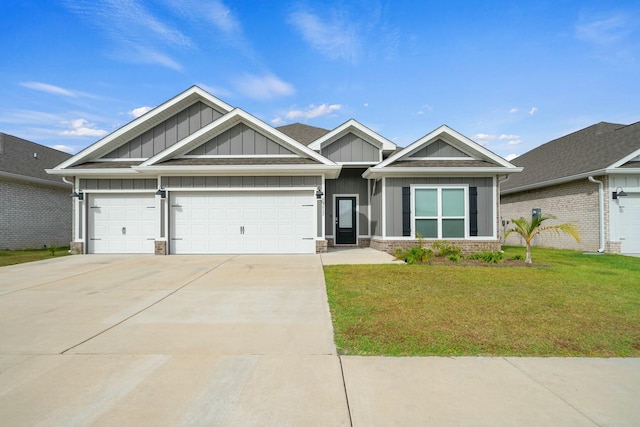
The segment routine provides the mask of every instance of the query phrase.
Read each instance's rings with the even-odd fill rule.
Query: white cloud
[[[86,120],[81,118],[65,122],[62,123],[66,125],[71,129],[69,129],[59,132],[60,135],[67,136],[76,136],[83,137],[87,136],[96,137],[100,137],[105,135],[108,133],[106,130],[98,129],[94,128],[94,125],[90,123]]]
[[[238,91],[249,98],[260,100],[269,100],[279,97],[291,95],[295,93],[294,87],[290,84],[273,75],[258,76],[246,74],[241,77],[237,78],[234,83]]]
[[[363,105],[365,107],[369,107],[369,105],[366,101]]]
[[[529,110],[529,115],[533,116],[538,110],[538,108],[536,107],[532,107],[530,111]]]
[[[33,90],[41,91],[52,94],[65,96],[70,97],[77,97],[76,93],[70,90],[57,86],[45,83],[39,82],[23,82],[19,85]]]
[[[284,123],[284,120],[280,117],[278,116],[271,120],[271,123],[274,125],[280,125]]]
[[[508,155],[504,158],[508,161],[510,161],[518,157],[518,155],[513,153]]]
[[[616,13],[609,15],[605,15],[597,17],[591,17],[583,18],[580,23],[575,26],[575,34],[578,39],[600,45],[606,45],[617,41],[625,37],[629,32],[628,14],[620,13]]]
[[[354,23],[350,20],[344,20],[337,18],[330,20],[324,21],[318,16],[309,12],[301,11],[290,14],[289,21],[302,35],[306,42],[321,53],[331,59],[339,59],[351,61],[356,61],[359,55],[360,49],[360,42],[357,36]]]
[[[145,114],[149,111],[153,109],[153,107],[146,106],[142,106],[142,107],[135,108],[127,113],[134,118],[137,118]]]
[[[65,145],[57,144],[55,146],[54,144],[51,148],[61,151],[69,153],[73,153],[77,150],[75,149],[77,148],[69,146]]]
[[[482,145],[485,145],[490,142],[495,141],[506,141],[508,145],[517,145],[521,143],[521,138],[519,135],[509,134],[489,134],[479,133],[474,135],[475,140]]]
[[[304,119],[308,119],[331,114],[339,110],[343,107],[339,104],[322,104],[317,106],[312,104],[304,110],[292,110],[286,113],[286,118],[291,120]]]
[[[509,113],[514,113],[518,112],[518,108],[511,108],[509,111]]]

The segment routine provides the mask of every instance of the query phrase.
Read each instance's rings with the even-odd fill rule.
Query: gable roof
[[[89,161],[93,161],[107,154],[116,148],[157,125],[167,119],[199,101],[224,114],[232,111],[233,107],[220,100],[197,86],[192,87],[137,118],[88,147],[65,162],[57,166],[53,170],[59,170]]]
[[[364,178],[375,179],[385,176],[440,175],[451,175],[462,176],[518,173],[522,170],[494,153],[447,126],[443,125],[419,139],[405,148],[397,151],[379,164],[369,168],[363,175]],[[435,157],[431,158],[413,157],[411,156],[433,143],[438,143],[442,141],[463,154],[467,157],[445,158]]]
[[[361,138],[375,145],[382,150],[388,152],[394,151],[397,148],[395,144],[379,134],[375,132],[353,119],[351,119],[341,125],[310,143],[309,148],[318,151],[336,141],[348,133],[352,133]]]
[[[330,132],[329,130],[300,123],[295,123],[293,124],[276,127],[276,129],[293,139],[307,146],[314,141],[319,138]]]
[[[64,183],[59,177],[52,176],[46,173],[45,169],[50,168],[70,158],[70,154],[7,134],[0,133],[0,176],[42,184],[69,187],[69,185]]]
[[[600,122],[542,145],[514,159],[513,163],[524,168],[523,173],[513,177],[508,181],[502,184],[502,193],[507,194],[566,182],[594,175],[608,173],[627,172],[639,166],[630,161],[640,154],[640,122],[628,125]]]

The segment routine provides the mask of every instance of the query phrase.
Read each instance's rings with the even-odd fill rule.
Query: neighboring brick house
[[[415,245],[420,234],[429,242],[445,240],[457,243],[466,251],[498,249],[501,245],[498,225],[499,179],[522,170],[445,125],[441,126],[400,151],[393,142],[352,119],[332,130],[297,124],[274,127],[194,86],[112,133],[48,172],[75,182],[73,251],[79,253],[146,253],[171,254],[254,253],[313,253],[326,251],[329,246],[367,246],[392,251],[394,247]]]
[[[514,159],[511,163],[524,168],[523,173],[515,175],[501,185],[501,215],[503,231],[511,227],[507,222],[514,218],[522,217],[531,219],[534,209],[539,209],[542,214],[551,214],[557,217],[556,223],[573,222],[578,225],[581,235],[580,243],[565,235],[547,235],[536,240],[535,245],[585,251],[617,253],[640,253],[640,122],[628,125],[601,122],[540,146]],[[521,244],[520,238],[513,235],[507,239],[506,244]]]
[[[71,186],[63,182],[62,178],[46,174],[45,169],[53,167],[72,156],[66,153],[6,134],[0,132],[0,250],[11,249],[30,249],[54,246],[68,246],[71,235],[72,213]]]

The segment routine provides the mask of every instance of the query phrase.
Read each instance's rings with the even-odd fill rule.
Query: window
[[[414,228],[416,237],[419,233],[422,237],[436,239],[465,238],[467,226],[467,187],[414,187],[414,218],[415,224]]]

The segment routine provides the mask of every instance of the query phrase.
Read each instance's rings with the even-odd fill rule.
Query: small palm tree
[[[526,246],[526,256],[525,261],[528,265],[532,263],[531,254],[531,243],[534,237],[542,233],[549,232],[555,232],[556,234],[565,233],[572,237],[578,242],[580,242],[580,236],[577,227],[572,223],[568,223],[553,225],[543,225],[544,222],[551,219],[556,219],[556,217],[552,215],[540,215],[529,221],[523,218],[515,219],[511,219],[514,227],[505,233],[505,238],[514,233],[519,235],[525,240]]]

